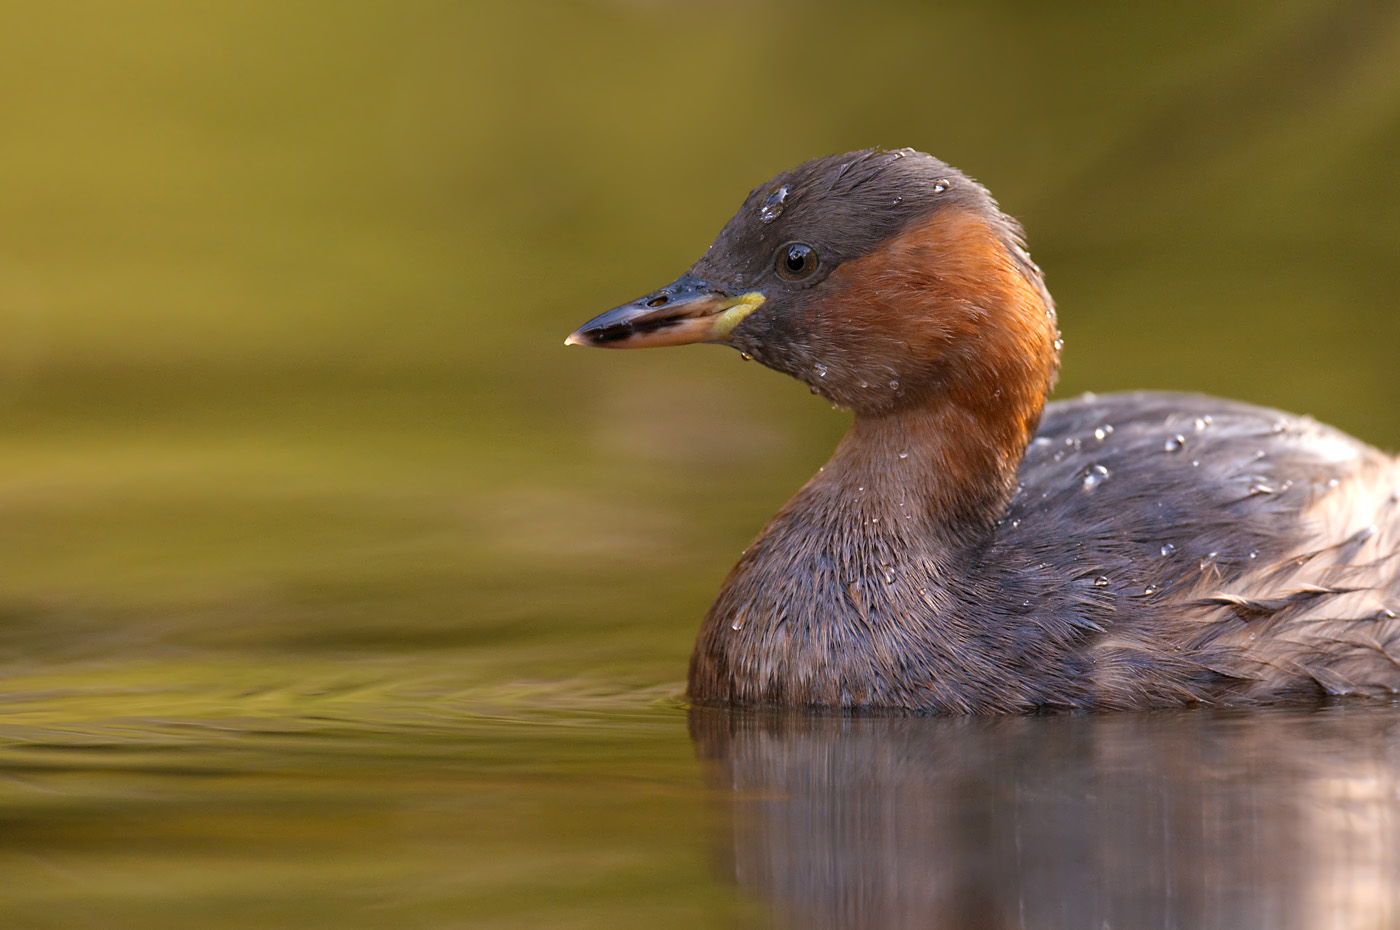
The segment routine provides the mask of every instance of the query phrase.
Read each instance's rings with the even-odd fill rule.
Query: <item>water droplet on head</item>
[[[746,352],[740,352],[741,361],[742,360],[746,362],[753,361],[753,356]]]
[[[823,364],[819,362],[814,363],[814,368],[819,378],[823,378],[827,375],[828,371],[827,367]]]
[[[1012,528],[1018,528],[1021,522],[1020,519],[1012,519],[1011,524]]]
[[[1110,473],[1108,469],[1101,465],[1096,464],[1086,468],[1083,474],[1082,484],[1083,490],[1091,492],[1104,482],[1110,477]]]
[[[1275,493],[1275,489],[1271,486],[1262,482],[1258,482],[1251,485],[1248,490],[1248,494],[1252,496],[1259,495],[1270,494]]]
[[[1253,550],[1248,555],[1249,559],[1256,559],[1258,556],[1258,550]]]
[[[1194,467],[1199,467],[1200,463],[1199,460],[1192,460],[1191,462],[1191,466]]]
[[[1198,432],[1205,430],[1213,421],[1213,417],[1208,416],[1199,417],[1194,420],[1194,429]]]
[[[742,621],[736,617],[731,623],[731,629],[735,631],[739,631],[742,627]]]
[[[1159,589],[1157,585],[1153,584],[1148,584],[1144,589],[1144,594],[1149,596],[1155,594]]]
[[[1285,432],[1287,428],[1286,422],[1282,421],[1276,421],[1271,428],[1271,433],[1276,435]]]
[[[899,380],[891,380],[889,383],[889,387],[891,390],[898,391],[900,386]]]
[[[1174,552],[1176,547],[1170,543],[1166,543],[1160,547],[1160,552],[1162,556],[1169,556]]]
[[[888,583],[894,583],[896,576],[892,567],[886,565],[883,569],[884,580]]]
[[[899,459],[907,459],[909,454],[908,450],[901,450],[898,454]]]
[[[861,380],[858,385],[863,389],[869,387],[868,381]]]
[[[1105,575],[1100,575],[1094,579],[1093,584],[1098,587],[1103,587],[1109,585],[1109,579]]]
[[[791,191],[791,186],[783,185],[768,194],[758,212],[758,216],[761,222],[770,223],[779,217],[783,211],[786,199]]]
[[[1171,453],[1179,451],[1182,449],[1185,443],[1185,437],[1180,434],[1175,434],[1167,439],[1164,444],[1164,451]]]
[[[1095,429],[1094,434],[1095,438],[1103,442],[1108,436],[1112,434],[1114,429],[1112,425],[1106,424]]]
[[[951,183],[945,178],[939,178],[935,183],[933,189],[935,193],[940,193],[949,189]]]

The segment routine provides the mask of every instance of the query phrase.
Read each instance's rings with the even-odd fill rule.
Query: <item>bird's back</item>
[[[1144,392],[1079,398],[1050,404],[1018,474],[1020,486],[981,561],[981,571],[1003,592],[1026,591],[1028,613],[1079,615],[1064,619],[1092,626],[1060,674],[1083,685],[1047,701],[1075,706],[1134,707],[1199,699],[1229,703],[1273,700],[1301,693],[1372,693],[1400,691],[1400,468],[1394,459],[1334,429],[1278,411],[1198,395]]]

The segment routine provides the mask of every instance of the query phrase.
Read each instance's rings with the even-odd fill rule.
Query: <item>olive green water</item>
[[[726,568],[765,519],[821,461],[846,423],[798,386],[715,348],[627,354],[563,350],[562,336],[590,315],[665,283],[695,258],[749,188],[803,157],[883,143],[931,150],[984,180],[1024,223],[1058,300],[1067,343],[1061,393],[1139,387],[1203,390],[1310,413],[1388,448],[1400,447],[1400,278],[1393,273],[1400,234],[1400,18],[1391,5],[1297,1],[1113,11],[1094,6],[583,3],[7,4],[0,8],[0,927],[57,927],[1388,927],[1400,924],[1400,706],[1360,705],[1254,712],[1003,720],[861,720],[688,712],[679,699],[692,635]]]

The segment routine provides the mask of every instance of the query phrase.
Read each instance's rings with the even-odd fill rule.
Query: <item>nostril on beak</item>
[[[647,301],[646,306],[653,308],[657,308],[666,305],[669,301],[669,296],[662,294]]]

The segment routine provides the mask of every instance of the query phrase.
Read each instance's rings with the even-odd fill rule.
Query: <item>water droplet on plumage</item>
[[[939,178],[935,183],[933,189],[934,193],[941,193],[949,189],[951,183],[945,178]]]
[[[896,575],[893,568],[889,566],[885,566],[883,569],[884,580],[888,583],[892,583],[895,581]]]
[[[819,378],[823,378],[827,375],[828,371],[827,367],[823,364],[819,362],[814,363],[814,369]]]
[[[742,621],[736,617],[730,624],[732,630],[739,631],[742,627]]]
[[[1157,585],[1153,584],[1148,584],[1144,589],[1144,595],[1153,595],[1158,592],[1159,589]]]
[[[1204,571],[1214,563],[1218,555],[1218,551],[1212,551],[1200,560],[1199,565],[1201,571]]]
[[[1248,558],[1252,560],[1257,559],[1258,555],[1258,550],[1253,550],[1248,554]]]
[[[1164,444],[1164,452],[1173,453],[1181,450],[1185,443],[1185,437],[1180,434],[1175,434],[1167,439]]]
[[[1094,491],[1095,489],[1110,477],[1110,472],[1105,466],[1095,464],[1086,468],[1083,474],[1082,484],[1083,490],[1090,492]]]
[[[1103,442],[1108,436],[1112,434],[1114,429],[1112,425],[1106,424],[1095,429],[1094,434],[1095,438]]]
[[[783,211],[785,202],[792,189],[789,185],[784,185],[769,193],[758,212],[758,216],[761,222],[770,223],[779,217]]]
[[[1207,415],[1208,416],[1199,417],[1194,420],[1194,427],[1195,431],[1200,432],[1206,429],[1213,422],[1213,418]]]
[[[1106,587],[1109,583],[1109,579],[1105,575],[1100,575],[1094,579],[1093,584],[1097,587]]]
[[[746,362],[753,361],[754,357],[750,354],[746,352],[740,352],[741,360]]]
[[[889,383],[889,387],[891,390],[898,391],[900,387],[900,384],[898,380],[891,380]]]
[[[1287,428],[1286,422],[1282,421],[1276,421],[1271,428],[1271,433],[1276,435],[1285,432]]]
[[[1175,544],[1167,543],[1161,546],[1160,552],[1163,557],[1171,555],[1175,550]]]
[[[898,453],[898,457],[901,459],[907,459],[909,455],[908,450],[903,450]]]
[[[1251,496],[1270,494],[1275,493],[1275,489],[1271,486],[1261,482],[1250,485],[1247,493]]]
[[[869,387],[869,382],[862,380],[859,383],[859,387],[863,389]]]

